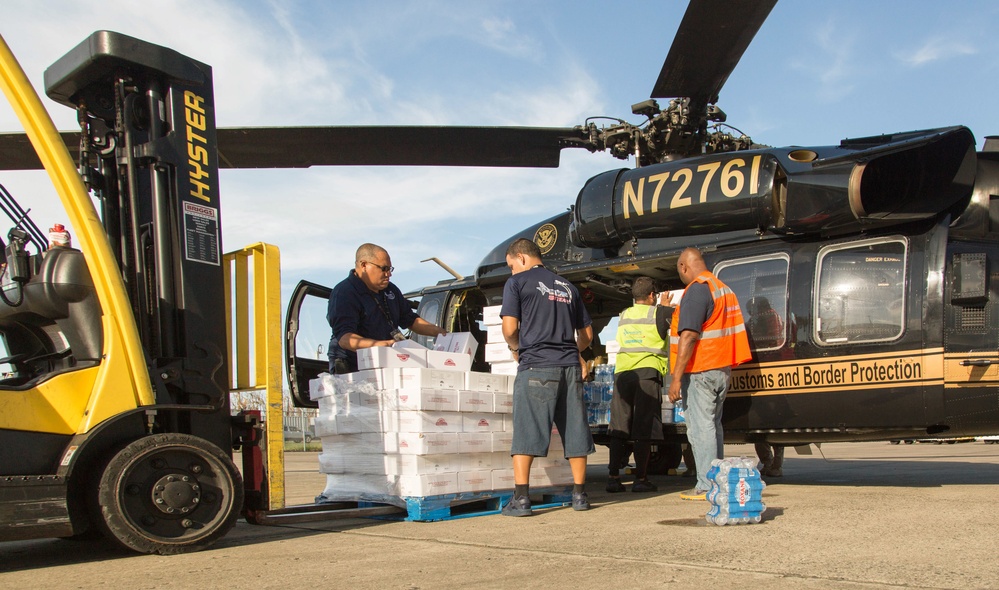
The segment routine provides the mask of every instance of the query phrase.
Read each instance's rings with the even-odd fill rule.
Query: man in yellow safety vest
[[[615,386],[611,404],[611,415],[608,433],[610,437],[609,479],[606,490],[612,493],[625,491],[620,476],[620,469],[627,460],[627,440],[635,441],[633,450],[636,466],[636,478],[632,486],[632,492],[648,492],[657,490],[657,486],[647,479],[647,469],[653,443],[664,439],[661,417],[663,376],[668,373],[667,349],[670,309],[656,304],[655,284],[651,278],[642,276],[635,279],[631,290],[635,305],[621,313],[617,331],[617,340],[620,346],[616,359]]]

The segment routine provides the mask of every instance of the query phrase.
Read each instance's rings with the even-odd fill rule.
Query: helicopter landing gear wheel
[[[216,446],[203,439],[188,434],[168,433],[148,436],[129,443],[108,462],[101,476],[98,498],[100,509],[99,524],[107,536],[128,548],[141,553],[177,554],[203,549],[227,533],[235,523],[242,508],[244,491],[241,477],[229,457]]]
[[[654,475],[667,475],[670,470],[675,470],[679,465],[682,459],[681,447],[680,443],[663,441],[656,444],[655,449],[650,456],[648,467],[648,473]]]

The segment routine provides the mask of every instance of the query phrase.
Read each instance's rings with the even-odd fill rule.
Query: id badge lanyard
[[[396,342],[406,340],[406,338],[398,328],[396,323],[391,316],[389,312],[382,303],[377,295],[371,292],[371,295],[379,309],[386,319],[391,329],[390,335]]]

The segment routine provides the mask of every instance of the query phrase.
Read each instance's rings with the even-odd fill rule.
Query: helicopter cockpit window
[[[863,342],[873,342],[893,340],[901,336],[904,326],[905,276],[906,242],[900,239],[880,239],[826,247],[819,254],[815,318],[815,337],[818,342],[829,345]]]
[[[425,296],[419,305],[418,310],[420,317],[430,323],[437,324],[441,321],[441,298],[432,296]],[[427,336],[422,336],[412,332],[411,337],[420,344],[429,348],[433,345],[434,338]]]
[[[786,254],[775,255],[724,262],[715,267],[714,273],[719,279],[733,290],[737,297],[742,310],[751,348],[755,351],[775,350],[783,347],[787,339],[787,294],[789,259]]]

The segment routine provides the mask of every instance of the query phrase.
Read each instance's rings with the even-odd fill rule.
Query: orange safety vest
[[[702,372],[708,370],[734,366],[751,360],[751,352],[741,310],[735,293],[710,272],[704,270],[685,289],[696,282],[706,283],[709,287],[714,303],[714,309],[702,327],[701,334],[685,372]],[[670,332],[670,366],[675,367],[679,340],[679,306],[674,310]]]

